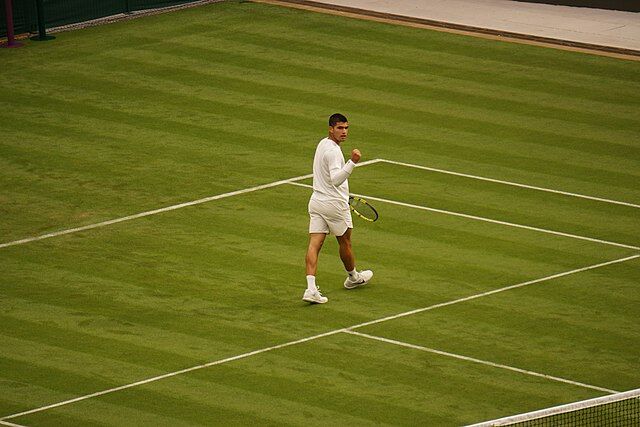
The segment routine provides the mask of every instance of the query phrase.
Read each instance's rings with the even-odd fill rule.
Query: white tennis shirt
[[[356,164],[350,160],[345,163],[343,154],[338,144],[334,141],[327,137],[321,140],[316,149],[313,165],[313,193],[312,198],[321,201],[337,201],[348,203],[349,193],[348,179]]]

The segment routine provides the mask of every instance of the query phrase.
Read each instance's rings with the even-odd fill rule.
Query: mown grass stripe
[[[508,370],[526,375],[534,376],[553,381],[555,381],[608,393],[617,393],[617,391],[605,388],[546,374],[497,363],[457,354],[435,349],[412,344],[373,335],[347,330],[344,333],[395,345],[449,357],[469,362],[476,363],[493,367]]]
[[[223,50],[219,47],[203,48],[185,39],[178,43],[174,41],[170,46],[150,44],[137,49],[138,52],[155,52],[169,58],[179,58],[183,61],[188,60],[195,64],[200,64],[197,68],[209,70],[227,66],[231,62],[237,66],[256,67],[264,71],[272,70],[285,75],[302,77],[313,75],[314,80],[318,78],[317,71],[324,70],[330,76],[338,69],[317,68],[326,58],[318,58],[314,61],[307,61],[289,69],[283,69],[280,64],[283,58],[276,59],[262,55],[258,57],[247,49]],[[500,79],[484,84],[476,80],[477,63],[474,63],[467,75],[461,74],[460,78],[437,74],[441,64],[433,69],[402,72],[395,68],[385,68],[384,71],[368,77],[359,74],[357,79],[349,80],[349,87],[356,85],[363,88],[380,86],[391,82],[404,88],[406,93],[413,93],[420,88],[453,90],[455,92],[464,91],[469,92],[469,86],[476,87],[474,92],[487,96],[495,96],[495,89],[500,88],[502,92],[508,89]],[[571,111],[584,111],[584,100],[567,99],[556,92],[545,95],[553,100],[545,105],[557,107],[559,103],[564,104],[570,103],[575,104]],[[533,102],[538,103],[544,98],[543,94],[523,90],[518,87],[510,89],[520,95],[511,99],[521,102],[529,103]],[[634,118],[633,109],[621,108],[618,114]],[[301,75],[296,70],[309,68],[312,64],[317,69],[314,74],[305,73]],[[370,61],[367,69],[370,73],[371,67],[380,67],[380,62]],[[609,109],[617,107],[609,103],[604,103],[599,100],[595,102],[597,106],[607,105]],[[353,68],[344,63],[341,72],[348,72]],[[117,51],[118,58],[128,50]],[[400,87],[396,87],[393,92],[404,92]],[[116,57],[116,52],[105,54],[111,57]],[[429,80],[424,80],[425,71],[429,75]],[[215,63],[211,64],[212,59]]]
[[[443,66],[450,67],[453,63],[457,69],[484,71],[492,72],[496,69],[517,73],[523,71],[523,62],[527,62],[527,71],[532,71],[538,79],[544,80],[546,74],[553,70],[554,79],[565,84],[578,85],[586,88],[588,84],[600,83],[603,77],[621,86],[616,87],[622,92],[627,85],[640,87],[630,71],[635,64],[624,64],[616,75],[602,69],[601,73],[587,73],[595,68],[580,66],[578,61],[570,70],[556,61],[548,62],[527,60],[514,62],[512,58],[503,57],[499,59],[491,57],[491,48],[495,43],[488,44],[481,57],[469,54],[469,50],[465,50],[463,54],[456,54],[449,50],[445,52],[435,52],[427,41],[422,45],[408,47],[394,42],[393,37],[381,39],[370,37],[364,39],[351,35],[347,46],[332,46],[334,51],[345,55],[354,50],[360,52],[358,59],[380,64],[390,62],[405,69],[415,69],[426,66],[433,67]],[[310,29],[306,33],[306,38],[303,32],[291,32],[289,25],[282,31],[265,36],[257,26],[236,29],[233,33],[237,39],[247,39],[257,43],[263,42],[275,46],[304,50],[320,56],[326,53],[326,47],[336,35],[319,32],[309,36]],[[201,33],[196,37],[201,37],[207,33]],[[192,38],[180,38],[181,41]]]
[[[108,387],[121,382],[131,381],[135,377],[155,375],[166,369],[167,361],[174,359],[176,363],[172,366],[198,363],[195,358],[179,355],[165,349],[140,349],[130,343],[126,343],[127,350],[132,352],[132,359],[136,358],[137,362],[119,361],[125,342],[106,338],[102,346],[98,343],[99,337],[92,337],[87,334],[61,332],[60,328],[50,327],[50,332],[54,337],[48,338],[40,331],[41,338],[37,336],[39,328],[33,326],[33,322],[20,322],[10,321],[11,325],[21,324],[28,331],[33,327],[34,336],[26,338],[9,335],[4,333],[0,335],[5,343],[12,346],[13,352],[4,358],[4,363],[14,369],[32,370],[36,377],[38,369],[59,373],[43,381],[40,386],[50,386],[61,377],[77,375],[86,384],[101,382],[103,387]],[[73,335],[81,343],[83,338],[87,339],[87,349],[72,349]],[[153,363],[157,366],[147,366],[138,362],[145,359],[150,365],[152,360],[164,360],[165,363]],[[78,372],[78,365],[83,366],[83,372]],[[108,349],[107,344],[112,344],[114,348]],[[55,338],[59,336],[60,342],[56,343]],[[31,383],[35,378],[27,378]]]
[[[373,26],[357,18],[349,17],[342,20],[343,25],[337,26],[331,36],[339,35],[344,36],[350,34],[350,39],[361,40],[387,40],[394,47],[420,48],[424,46],[424,39],[430,42],[429,49],[435,53],[451,53],[476,59],[482,59],[493,58],[498,61],[516,65],[526,60],[536,64],[547,64],[546,58],[550,56],[557,56],[561,57],[556,61],[557,66],[563,66],[578,74],[589,74],[592,68],[600,74],[605,74],[608,70],[601,65],[602,61],[589,55],[570,53],[565,52],[559,55],[551,49],[527,46],[509,46],[508,44],[478,39],[472,35],[453,35],[423,28],[419,32],[399,26],[387,23]],[[317,13],[311,13],[307,11],[298,10],[289,13],[293,15],[302,13],[306,19],[289,19],[286,24],[278,34],[292,34],[299,35],[301,40],[307,40],[305,32],[296,33],[300,30],[315,31],[313,41],[329,36],[325,30],[326,20],[323,24]],[[242,28],[247,29],[259,28],[265,30],[266,25],[259,21],[255,26]],[[628,63],[612,60],[609,65],[624,67]],[[370,38],[364,39],[360,36],[365,28]],[[585,63],[593,66],[585,70]],[[488,52],[479,52],[484,49]]]
[[[563,139],[563,140],[567,138],[561,138],[559,139]],[[592,143],[591,145],[593,145]],[[573,157],[573,156],[572,155],[572,157]]]
[[[230,357],[172,372],[136,382],[86,395],[34,409],[10,415],[0,418],[0,421],[11,419],[43,411],[96,397],[161,380],[167,378],[218,365],[252,356],[266,352],[306,342],[335,334],[341,332],[341,330],[337,330],[281,344]]]
[[[468,174],[445,170],[391,160],[381,159],[382,162],[394,164],[403,166],[435,172],[460,176],[467,178],[480,180],[502,184],[541,191],[549,192],[568,196],[588,199],[603,202],[627,206],[635,208],[640,208],[640,205],[626,202],[574,193],[528,185],[511,182],[497,179],[484,177]]]
[[[445,76],[458,76],[476,81],[483,79],[488,82],[501,81],[503,85],[537,90],[547,93],[553,93],[553,89],[559,90],[571,88],[576,97],[598,100],[616,100],[615,95],[624,95],[626,83],[620,82],[620,86],[612,87],[610,92],[592,83],[601,83],[603,78],[607,79],[606,75],[600,76],[593,82],[584,82],[568,73],[563,77],[555,74],[561,71],[554,68],[553,78],[546,74],[529,73],[529,67],[524,68],[522,62],[510,73],[501,74],[499,79],[495,73],[496,67],[504,69],[504,64],[493,63],[484,59],[468,61],[446,61],[434,65],[433,69],[428,72],[441,73]],[[424,72],[424,64],[414,64],[411,59],[389,65],[387,59],[375,57],[375,61],[360,61],[356,58],[349,62],[327,57],[327,51],[321,47],[314,49],[308,48],[305,44],[283,43],[273,36],[258,36],[231,34],[233,35],[217,35],[216,38],[224,40],[227,47],[243,52],[257,51],[253,54],[265,59],[275,54],[279,59],[293,65],[316,61],[321,56],[328,67],[354,69],[356,65],[370,65],[366,73],[376,72],[385,75],[392,70],[397,73],[408,72]],[[624,72],[632,77],[635,64],[629,66]],[[358,58],[368,59],[369,53],[363,52]],[[635,103],[634,99],[626,99],[623,103]],[[347,49],[343,49],[344,56],[351,52]],[[187,39],[179,39],[179,43],[186,43]],[[613,81],[607,87],[614,85]]]
[[[604,122],[602,115],[582,109],[565,110],[556,104],[539,105],[536,101],[538,98],[529,94],[516,100],[508,100],[496,93],[496,89],[503,87],[495,85],[487,89],[485,93],[469,93],[462,84],[454,86],[452,81],[446,88],[436,86],[431,82],[420,87],[427,94],[431,103],[442,103],[444,107],[451,104],[463,105],[465,109],[484,111],[489,104],[493,110],[506,114],[525,114],[529,117],[534,117],[554,121],[561,117],[563,122],[573,125],[599,129],[605,127],[611,132],[620,132],[620,129],[636,126],[638,121],[630,117],[608,116]],[[281,63],[273,61],[273,74],[265,70],[262,77],[253,77],[260,62],[266,61],[246,55],[245,65],[235,65],[239,70],[230,69],[227,64],[233,55],[242,57],[242,53],[232,53],[225,56],[225,63],[217,63],[215,67],[210,67],[199,57],[200,65],[195,64],[188,70],[195,75],[208,75],[227,82],[250,82],[262,85],[287,87],[300,89],[307,88],[311,82],[316,90],[326,94],[327,86],[336,85],[335,72],[323,72],[309,65],[288,68],[283,72]],[[373,81],[360,77],[343,90],[352,99],[370,101],[389,100],[390,105],[404,104],[419,109],[423,106],[423,97],[416,97],[416,88],[409,88],[405,86],[406,79],[399,83],[396,78],[392,85],[389,79],[394,73],[389,73],[385,80]],[[178,67],[185,71],[184,58],[197,58],[192,54],[188,54],[189,49],[176,49],[168,54],[165,45],[162,51],[156,49],[152,50],[156,56],[145,60],[137,50],[134,61],[142,61],[146,67],[130,67],[138,72],[143,69],[147,72],[150,67],[159,68]],[[381,98],[374,88],[385,87],[385,97]],[[304,79],[300,84],[295,85],[290,76]],[[591,125],[595,122],[599,122],[597,127]],[[313,80],[309,79],[308,75],[314,75]],[[319,80],[324,73],[327,77]],[[369,92],[370,96],[362,97]],[[289,78],[283,78],[283,73]]]
[[[560,273],[537,279],[458,299],[378,319],[357,324],[304,338],[226,358],[172,372],[162,375],[127,384],[45,406],[1,417],[0,421],[16,418],[74,403],[157,381],[167,378],[246,358],[256,355],[334,335],[347,331],[411,315],[418,313],[475,299],[549,280],[628,261],[633,259],[640,258],[640,254],[628,257],[622,258]]]
[[[570,138],[574,138],[577,131],[567,128],[567,121],[557,121],[558,125],[552,134],[550,130],[543,133],[540,129],[541,124],[533,122],[530,126],[523,126],[522,122],[526,122],[517,116],[511,121],[515,124],[500,122],[496,122],[491,118],[496,114],[490,114],[484,113],[476,118],[468,108],[452,116],[450,111],[447,115],[438,112],[443,109],[434,107],[423,109],[422,113],[431,115],[435,118],[434,122],[442,122],[439,118],[447,118],[448,122],[453,122],[452,118],[460,118],[464,115],[473,117],[466,117],[466,123],[464,128],[469,128],[469,124],[475,128],[479,128],[481,124],[486,127],[489,124],[509,131],[512,129],[525,130],[536,135],[547,135],[556,139],[560,136]],[[398,110],[398,108],[383,104],[378,101],[373,101],[374,98],[381,98],[380,96],[367,99],[363,102],[358,98],[354,98],[351,103],[355,104],[354,109],[362,110],[365,104],[370,108],[377,105],[379,110],[388,112]],[[221,75],[220,79],[233,82],[239,85],[236,90],[246,91],[247,81],[242,79],[230,77],[222,77]],[[255,88],[254,93],[264,93],[268,98],[270,91],[269,87],[274,84],[269,82],[266,87],[262,81],[257,84],[252,84]],[[409,109],[402,108],[396,115],[399,121],[404,121],[403,117],[410,117],[416,114],[415,108]],[[610,141],[615,139],[611,132],[606,132],[604,130],[596,132],[600,138],[592,142],[604,140]],[[292,102],[298,102],[301,96],[304,98],[313,94],[308,91],[304,91],[298,95],[290,97]],[[452,110],[451,106],[444,108],[445,111]],[[456,126],[461,127],[461,123],[456,123]],[[589,133],[594,133],[593,128]],[[583,129],[583,125],[577,129]],[[197,74],[202,74],[202,72],[197,72]],[[585,132],[581,130],[579,133]]]
[[[0,248],[23,244],[50,238],[79,232],[107,226],[148,216],[154,215],[200,204],[261,190],[285,184],[294,181],[310,178],[313,174],[308,174],[256,186],[216,195],[156,209],[101,222],[45,234],[4,243],[0,243]],[[357,166],[359,167],[378,162],[378,158],[372,160],[360,162]]]
[[[309,68],[314,64],[320,64],[319,57],[314,63],[309,62],[290,69],[282,69],[280,65],[282,60],[269,57],[257,56],[239,50],[223,51],[218,48],[199,48],[183,41],[182,43],[173,42],[168,50],[166,45],[148,45],[136,50],[136,57],[142,52],[153,52],[160,58],[171,59],[183,66],[186,59],[194,68],[209,72],[226,68],[231,63],[240,68],[244,65],[245,72],[241,75],[248,76],[247,70],[255,70],[254,66],[263,71],[273,70],[286,75],[313,75],[317,80],[318,74],[300,73],[296,70]],[[470,90],[465,86],[472,85],[476,82],[468,78],[464,80],[456,79],[447,76],[440,77],[432,74],[430,69],[426,72],[432,77],[427,82],[415,77],[424,76],[425,70],[416,71],[410,76],[399,76],[396,69],[384,73],[380,73],[379,82],[393,82],[406,88],[405,93],[410,94],[415,93],[415,88],[427,88],[431,90],[444,90],[454,94],[463,92],[468,95]],[[495,97],[495,88],[506,89],[499,80],[489,85],[476,84],[483,90],[476,90],[475,94],[484,96]],[[539,105],[540,96],[530,96],[531,92],[516,88],[515,91],[530,95],[511,99],[520,103]],[[570,101],[555,94],[550,94],[556,103],[546,103],[547,108],[557,108],[559,99],[563,103]],[[349,87],[365,87],[378,86],[368,81],[366,86],[359,79],[349,83]],[[580,103],[581,108],[570,109],[575,113],[597,115],[585,111]],[[116,52],[106,53],[109,57],[120,57],[126,50]],[[211,65],[209,58],[219,60],[218,56],[224,57],[224,62],[218,61]],[[629,118],[632,119],[632,111],[628,110]],[[394,88],[394,92],[399,92],[398,88]],[[469,76],[473,75],[470,69]],[[438,83],[440,79],[444,83]],[[371,65],[377,64],[373,61]],[[342,67],[347,69],[351,67]]]
[[[204,354],[210,354],[205,349],[218,346],[220,342],[213,337],[207,337],[198,330],[191,334],[186,331],[176,331],[163,328],[160,320],[133,323],[132,310],[123,309],[122,320],[117,320],[104,314],[88,313],[81,315],[69,308],[32,302],[23,303],[23,307],[15,308],[17,298],[8,298],[8,303],[14,305],[10,314],[0,316],[14,330],[3,333],[7,342],[13,341],[15,353],[20,348],[25,357],[54,361],[59,365],[64,364],[66,360],[78,361],[84,368],[94,372],[90,367],[106,366],[121,381],[133,372],[157,373],[159,369],[165,369],[168,362],[181,365],[196,363]],[[48,321],[48,325],[44,326],[30,319],[28,308],[29,304],[44,311],[40,322]],[[181,317],[175,313],[159,311],[158,316],[165,315],[167,319]],[[127,362],[120,361],[124,347],[126,348]],[[36,352],[24,351],[30,345],[35,349],[45,348]],[[74,349],[77,342],[83,342],[83,348]],[[140,339],[144,336],[153,337],[144,342]],[[99,306],[96,311],[105,311],[104,306]],[[55,355],[46,358],[47,353]],[[241,328],[235,328],[242,334]],[[237,345],[236,350],[243,348]]]
[[[259,134],[258,129],[263,125],[256,121],[251,122],[236,115],[224,116],[217,114],[212,123],[226,122],[218,127],[207,122],[212,119],[210,114],[205,122],[193,123],[185,120],[163,119],[164,127],[159,125],[157,116],[137,112],[129,114],[100,107],[94,108],[95,114],[90,115],[81,109],[78,103],[49,99],[47,103],[49,107],[65,109],[60,115],[68,119],[70,125],[61,125],[44,120],[36,120],[15,116],[20,122],[12,126],[12,131],[18,136],[38,138],[46,137],[53,132],[64,133],[75,138],[69,138],[56,152],[51,152],[50,146],[33,144],[26,147],[20,141],[4,143],[8,154],[12,154],[9,149],[21,156],[26,152],[56,156],[64,159],[63,155],[82,156],[88,142],[93,141],[97,143],[92,149],[105,156],[114,156],[113,148],[133,150],[153,159],[155,154],[150,147],[161,149],[164,145],[157,142],[170,136],[191,143],[179,145],[180,153],[173,151],[174,157],[179,156],[179,162],[199,165],[198,155],[210,155],[211,147],[205,144],[199,144],[215,132],[225,137],[215,141],[216,147],[237,147],[236,138],[250,138],[251,148],[259,152],[263,152],[265,156],[273,152],[273,145],[294,145],[293,141],[272,135]],[[136,135],[144,138],[135,148],[125,145],[130,140],[124,136]],[[79,129],[84,127],[96,128],[95,133],[81,138]],[[101,164],[102,158],[86,159],[81,166],[86,162]],[[175,104],[176,109],[192,112],[180,105]],[[202,108],[192,111],[196,113],[204,113],[207,109]],[[141,130],[141,124],[149,123],[148,129]],[[105,147],[106,141],[114,145]],[[315,140],[318,135],[308,136]],[[117,132],[123,136],[113,136]],[[172,146],[178,144],[171,142]]]
[[[507,121],[497,121],[493,120],[489,122],[485,121],[486,117],[471,118],[467,118],[463,127],[460,126],[459,120],[452,120],[454,116],[431,112],[439,110],[434,107],[424,111],[424,114],[429,114],[434,116],[434,120],[444,124],[439,118],[446,118],[449,123],[449,126],[453,125],[455,130],[467,129],[471,126],[479,128],[491,126],[498,128],[500,133],[525,130],[520,124],[515,125]],[[567,130],[556,133],[557,131],[548,130],[544,132],[537,130],[541,127],[533,123],[530,128],[525,128],[532,138],[536,136],[544,136],[556,140],[560,139],[565,140],[568,138],[575,138],[576,131],[571,131]],[[378,105],[372,100],[379,97],[372,96],[371,101],[367,100],[363,101],[355,100],[351,101],[351,104],[357,102],[353,109],[362,109],[366,104],[369,109],[373,104]],[[263,92],[266,100],[271,95],[271,91],[262,83],[254,86],[253,94]],[[297,103],[299,107],[298,110],[306,108],[306,106],[300,103],[300,96],[305,97],[311,94],[308,92],[297,94],[292,94],[290,97],[292,103]],[[237,93],[246,96],[255,96],[247,94],[246,81],[229,77],[227,81],[235,81],[242,86],[236,89],[242,91]],[[412,110],[404,109],[397,112],[397,120],[404,121],[402,118],[416,113]],[[397,110],[397,107],[391,107],[390,105],[380,104],[379,106],[381,111]],[[205,104],[210,104],[215,105],[220,99],[214,102],[210,99],[206,98],[201,100]],[[599,146],[604,141],[592,140],[590,145]],[[594,173],[602,170],[606,164],[600,164],[598,168],[593,168]],[[309,116],[299,114],[296,121],[304,120]],[[462,113],[458,113],[460,120],[464,114],[469,115],[469,111],[463,109]],[[613,144],[608,154],[613,156],[619,149],[615,151]],[[273,106],[271,105],[261,109],[263,115],[265,110],[273,110]],[[426,129],[417,129],[411,134],[424,133]],[[603,133],[610,141],[613,137],[610,133]],[[175,89],[182,88],[184,91],[184,86],[180,84]],[[566,128],[566,122],[562,122],[564,126],[559,126],[559,128]],[[584,144],[584,138],[579,138],[580,143]],[[408,122],[403,128],[410,129]],[[619,165],[616,164],[615,170],[619,170]],[[229,105],[235,105],[232,101]],[[515,120],[515,122],[521,122],[521,120]],[[613,168],[608,172],[614,172]],[[226,92],[230,89],[224,88]],[[289,102],[288,106],[293,105]],[[408,136],[405,132],[404,136]],[[578,147],[576,146],[576,152]]]
[[[280,51],[285,48],[278,47],[274,53],[279,58],[275,61],[271,55],[253,52],[251,48],[258,49],[254,45],[245,46],[240,41],[234,39],[227,41],[236,47],[236,51],[228,53],[232,57],[245,57],[245,61],[264,63],[284,62],[293,67],[309,67],[305,64],[313,64],[326,72],[347,76],[354,73],[355,68],[353,62],[340,61],[330,58],[324,58],[324,62],[319,62],[317,57],[310,56],[304,59],[299,59],[299,51],[294,55],[292,50],[285,54]],[[438,71],[429,69],[418,69],[407,71],[395,68],[389,65],[385,67],[375,63],[364,63],[360,64],[366,67],[367,72],[365,76],[377,76],[383,80],[405,81],[409,80],[414,82],[423,80],[425,76],[429,76],[435,72],[438,77]],[[172,44],[176,50],[181,46],[185,50],[197,49],[201,55],[210,55],[216,53],[223,54],[215,48],[206,48],[198,47],[193,43],[182,42]],[[455,75],[457,81],[468,81],[475,84],[479,83],[477,69],[471,69]],[[503,79],[487,80],[490,85],[504,87],[510,87]],[[272,45],[259,46],[264,49],[274,49]],[[522,90],[522,84],[516,84],[513,89]],[[441,77],[452,79],[452,75],[445,75]],[[595,101],[602,102],[603,97],[598,97]],[[153,49],[156,47],[151,45],[144,49]],[[557,95],[557,90],[548,95]],[[548,86],[549,81],[544,81],[545,85],[540,86]],[[531,97],[535,99],[536,95]]]
[[[463,298],[410,311],[396,315],[359,324],[345,329],[355,329],[411,315],[471,300],[518,288],[545,281],[603,267],[628,261],[635,259],[640,258],[640,254],[631,256],[589,266],[565,272],[552,275],[542,278],[516,284]]]

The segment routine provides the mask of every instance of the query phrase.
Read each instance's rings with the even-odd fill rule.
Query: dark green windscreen
[[[43,0],[46,28],[82,22],[113,15],[140,10],[162,7],[191,2],[189,0],[93,0],[89,1],[83,0]],[[13,17],[15,34],[19,34],[37,31],[37,13],[35,0],[13,0]],[[6,16],[4,7],[0,7],[0,37],[6,37]]]

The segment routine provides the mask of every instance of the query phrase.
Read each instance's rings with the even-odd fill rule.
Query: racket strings
[[[350,200],[351,207],[354,211],[361,216],[372,221],[377,220],[378,215],[374,208],[363,200],[358,198],[354,198]]]

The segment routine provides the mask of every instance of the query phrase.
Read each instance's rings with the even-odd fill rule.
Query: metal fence
[[[82,22],[118,14],[188,3],[195,0],[42,0],[44,24],[48,28]],[[36,0],[13,0],[13,21],[16,34],[37,32],[38,26]],[[0,0],[0,37],[6,37],[6,20],[4,2],[10,0]]]

